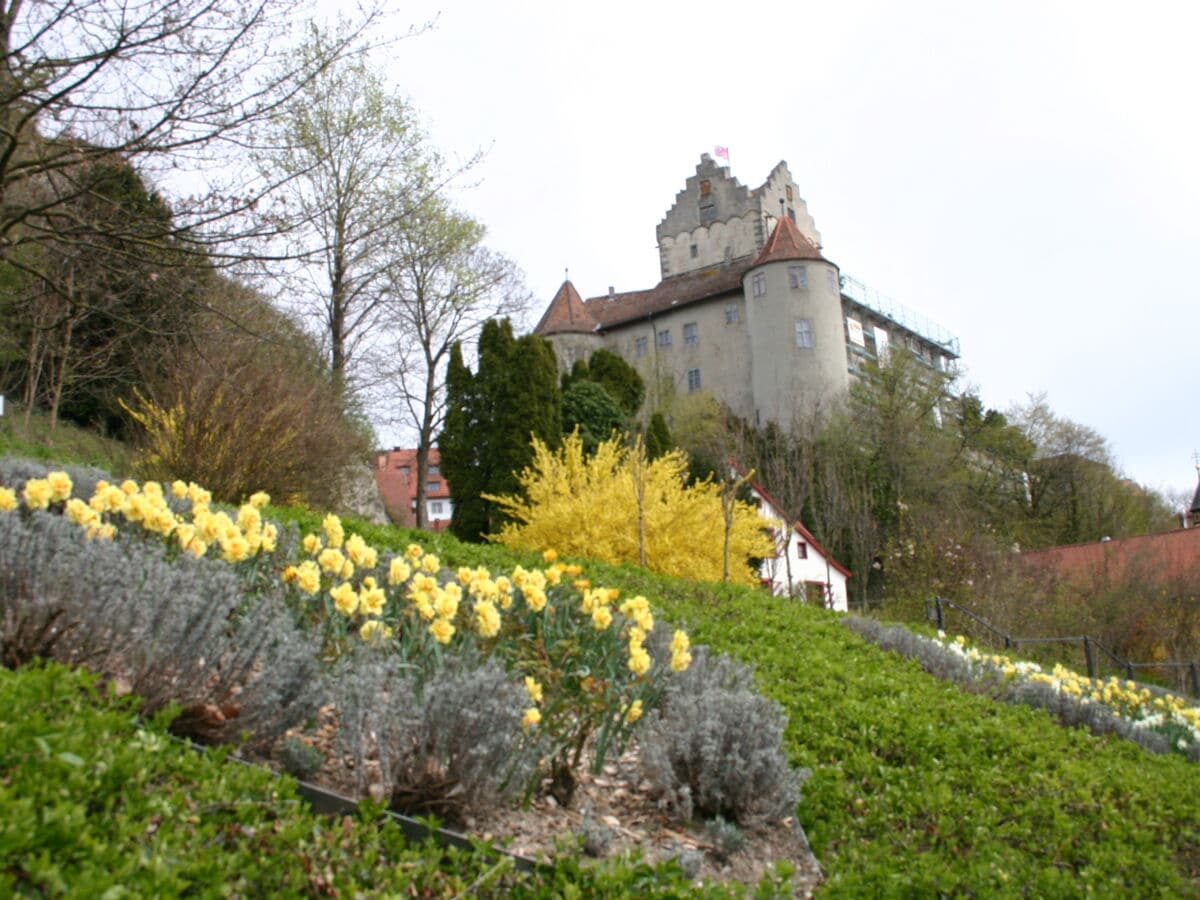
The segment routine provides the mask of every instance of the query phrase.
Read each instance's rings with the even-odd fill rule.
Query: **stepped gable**
[[[665,279],[652,289],[589,298],[586,302],[586,310],[602,330],[630,321],[646,318],[679,306],[742,290],[742,278],[751,265],[748,259],[731,265],[714,266]]]
[[[769,262],[804,259],[827,261],[816,246],[803,234],[789,216],[780,216],[770,237],[752,264],[756,266]]]
[[[581,297],[569,279],[564,281],[533,332],[542,336],[565,333],[594,333],[597,323],[588,312]]]

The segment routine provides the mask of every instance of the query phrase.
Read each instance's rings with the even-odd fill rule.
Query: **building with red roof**
[[[662,280],[653,288],[583,298],[569,280],[562,284],[534,331],[551,341],[563,370],[602,347],[620,355],[637,368],[652,391],[663,386],[681,393],[706,391],[749,422],[788,425],[832,404],[831,400],[844,394],[864,362],[900,346],[934,369],[944,370],[959,358],[958,341],[937,326],[847,277],[824,254],[820,236],[785,162],[779,162],[759,188],[748,189],[706,153],[656,230]]]
[[[410,527],[416,526],[417,466],[416,449],[397,448],[376,453],[375,477],[388,517],[394,524]],[[431,448],[429,453],[425,497],[428,523],[431,530],[439,531],[449,526],[452,512],[452,503],[448,484],[440,469],[440,457],[437,448]]]

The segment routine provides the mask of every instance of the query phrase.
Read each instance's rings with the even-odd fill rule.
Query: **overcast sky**
[[[786,160],[823,238],[825,254],[847,274],[938,322],[961,339],[963,381],[999,410],[1043,390],[1056,413],[1095,428],[1109,439],[1121,470],[1145,485],[1190,497],[1197,483],[1192,451],[1200,448],[1200,421],[1194,395],[1200,365],[1196,266],[1200,235],[1200,122],[1198,116],[1200,5],[1191,3],[973,2],[694,3],[418,2],[399,13],[413,23],[437,17],[433,30],[395,45],[383,56],[386,73],[417,107],[436,145],[452,157],[487,151],[458,202],[488,226],[491,244],[521,266],[541,309],[562,282],[565,268],[583,296],[651,287],[659,280],[655,228],[705,152],[727,145],[732,175],[755,188],[779,160]]]

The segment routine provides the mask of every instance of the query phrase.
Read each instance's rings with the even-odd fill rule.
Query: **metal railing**
[[[1096,638],[1086,635],[1063,637],[1016,637],[995,626],[970,610],[944,598],[936,597],[926,600],[926,616],[941,631],[945,631],[945,614],[948,609],[955,610],[983,628],[1008,650],[1024,645],[1053,644],[1074,644],[1082,646],[1089,679],[1099,679],[1100,660],[1097,654],[1102,654],[1130,680],[1136,680],[1136,672],[1140,669],[1186,669],[1187,690],[1193,697],[1200,697],[1200,660],[1139,662],[1125,659],[1117,654]]]

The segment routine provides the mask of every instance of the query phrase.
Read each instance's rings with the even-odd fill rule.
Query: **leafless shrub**
[[[659,709],[648,715],[638,735],[644,772],[653,786],[680,819],[723,817],[743,825],[792,815],[800,798],[800,787],[809,773],[791,768],[781,748],[786,719],[780,705],[756,692],[752,670],[726,656],[713,656],[704,648],[697,648],[691,667],[671,679]]]

